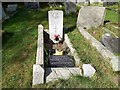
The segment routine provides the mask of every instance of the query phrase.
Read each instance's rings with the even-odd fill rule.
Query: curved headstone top
[[[54,43],[57,43],[56,39],[55,41],[55,36],[59,36],[59,39],[62,39],[63,37],[63,11],[59,10],[50,10],[52,11],[48,11],[49,22],[49,26],[50,38]]]
[[[104,20],[105,16],[105,7],[93,6],[83,6],[79,11],[77,22],[77,27],[80,27],[87,28],[87,29],[91,27],[98,27],[99,25],[103,25]]]

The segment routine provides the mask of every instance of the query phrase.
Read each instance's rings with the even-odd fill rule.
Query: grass
[[[26,9],[22,7],[19,7],[18,12],[15,16],[11,18],[3,24],[3,29],[8,33],[3,36],[3,45],[2,70],[2,87],[5,88],[31,88],[32,86],[32,74],[33,64],[35,64],[37,44],[37,27],[40,23],[41,24],[45,27],[43,28],[48,28],[48,20],[47,11],[51,9],[48,7],[41,8],[39,11],[31,10]],[[34,86],[34,87],[41,88],[90,88],[100,88],[104,87],[109,88],[117,87],[117,82],[118,78],[117,77],[117,73],[112,72],[112,70],[109,64],[103,60],[102,56],[97,52],[95,48],[91,47],[90,43],[84,39],[84,37],[80,34],[76,28],[76,23],[77,17],[78,16],[71,13],[70,15],[65,15],[64,13],[64,29],[66,33],[68,33],[69,36],[72,42],[80,57],[82,62],[86,63],[90,63],[95,67],[97,71],[93,78],[87,78],[79,76],[73,76],[70,78],[66,80],[61,79],[57,81],[53,82],[50,82],[46,84]],[[64,7],[62,8],[55,8],[58,9],[62,9],[64,12]]]

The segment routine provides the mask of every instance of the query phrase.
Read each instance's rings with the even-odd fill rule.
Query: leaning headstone
[[[101,41],[102,43],[107,49],[116,54],[120,54],[120,47],[119,49],[120,42],[120,38],[112,38],[114,37],[107,35],[109,34],[105,34],[105,36],[104,34]]]
[[[55,36],[60,36],[58,37],[63,38],[63,11],[59,10],[51,10],[53,11],[48,11],[49,19],[49,25],[50,39],[55,43],[57,43],[56,39],[55,41]]]
[[[11,4],[7,6],[6,11],[9,12],[15,12],[17,8],[17,4]]]
[[[99,25],[103,25],[105,14],[105,7],[93,6],[83,6],[79,11],[78,17],[77,20],[77,27],[80,27],[88,29],[88,28],[93,27],[98,27]]]
[[[33,85],[42,84],[44,83],[44,69],[39,65],[35,64],[34,66],[33,64]]]
[[[65,3],[65,10],[66,14],[68,14],[72,12],[76,12],[76,0],[67,0]]]
[[[120,56],[116,56],[112,58],[111,62],[113,70],[114,71],[120,71]]]
[[[95,74],[96,70],[94,69],[95,68],[90,65],[92,64],[83,64],[82,68],[83,70],[83,76],[87,77],[91,77]]]

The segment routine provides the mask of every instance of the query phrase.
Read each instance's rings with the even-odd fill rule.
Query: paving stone
[[[95,74],[96,70],[94,69],[95,68],[90,65],[92,64],[83,64],[82,68],[83,70],[83,76],[87,77],[91,77]]]
[[[46,76],[45,74],[46,78],[46,82],[57,80],[60,78],[63,79],[68,79],[70,76],[75,75],[81,75],[82,77],[81,69],[79,68],[74,67],[76,68],[46,68]]]
[[[44,83],[44,70],[40,65],[34,64],[33,67],[33,85],[42,84]]]
[[[99,25],[103,25],[105,14],[105,7],[93,6],[83,6],[79,11],[77,22],[77,27],[80,27],[88,29],[88,28],[93,27],[98,27]]]
[[[120,56],[116,56],[114,57],[113,57],[111,61],[112,65],[113,71],[120,71]]]

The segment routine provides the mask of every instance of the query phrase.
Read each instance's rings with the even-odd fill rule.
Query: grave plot
[[[99,25],[103,25],[103,23],[105,15],[105,9],[104,7],[92,6],[88,6],[86,7],[82,7],[79,12],[77,23],[77,26],[82,35],[87,39],[91,41],[92,45],[96,47],[96,48],[101,54],[104,58],[110,58],[111,60],[112,61],[108,61],[112,66],[113,67],[113,71],[119,71],[120,69],[118,66],[120,65],[119,60],[115,54],[119,54],[120,53],[119,46],[120,39],[119,38],[117,35],[118,32],[117,27],[115,30],[115,26],[110,26],[112,27],[108,29],[105,27]],[[117,58],[116,59],[116,60],[114,59],[114,62],[118,63],[116,65],[112,62],[113,58]],[[115,65],[117,67],[114,67]],[[97,41],[96,39],[97,37]]]
[[[63,33],[63,11],[55,10],[48,12],[49,20],[49,32],[48,30],[44,30],[43,26],[41,25],[38,26],[38,44],[36,60],[36,64],[33,65],[33,85],[41,84],[46,83],[50,81],[58,80],[60,78],[64,79],[68,79],[71,75],[79,75],[87,77],[92,77],[94,74],[96,70],[90,65],[92,64],[84,64],[81,62],[80,61],[79,57],[75,49],[73,48],[67,35]],[[78,65],[82,64],[81,67]],[[83,72],[85,73],[82,73]]]

